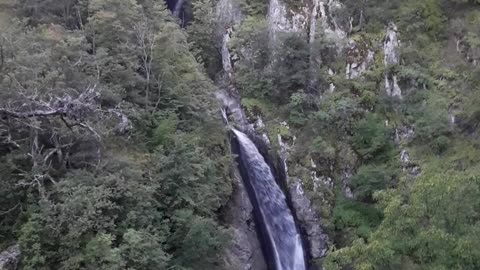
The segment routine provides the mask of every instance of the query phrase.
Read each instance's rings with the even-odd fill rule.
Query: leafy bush
[[[352,140],[352,144],[356,152],[366,161],[372,160],[381,161],[387,160],[391,157],[393,146],[388,129],[385,125],[383,120],[376,114],[369,113],[354,126]]]
[[[392,187],[395,182],[396,170],[384,164],[380,165],[371,164],[373,165],[364,165],[359,168],[356,175],[351,178],[351,185],[354,192],[358,199],[362,201],[372,201],[373,195],[376,191],[384,190],[384,189]]]
[[[335,204],[335,208],[333,210],[333,217],[335,229],[344,235],[337,236],[342,239],[341,244],[346,245],[352,241],[360,237],[361,238],[367,239],[370,235],[380,223],[382,219],[382,212],[371,205],[346,199],[339,196]]]

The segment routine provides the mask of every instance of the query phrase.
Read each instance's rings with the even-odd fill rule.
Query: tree
[[[70,29],[79,29],[83,26],[85,18],[86,8],[88,4],[88,0],[42,0],[38,1],[32,0],[19,0],[16,4],[19,13],[24,16],[29,18],[29,23],[33,25],[54,23],[57,24],[61,24]]]
[[[353,130],[352,145],[357,152],[365,161],[374,160],[380,161],[389,159],[393,149],[393,145],[389,137],[389,131],[388,129],[378,115],[372,114],[367,114],[364,118],[357,122]]]
[[[153,1],[90,0],[77,2],[61,1],[40,1],[34,14],[20,13],[32,19],[27,24],[16,22],[0,35],[0,217],[0,249],[17,241],[22,251],[21,266],[26,269],[154,269],[194,268],[197,264],[213,270],[221,264],[220,251],[228,240],[226,230],[218,224],[218,211],[226,202],[231,191],[228,175],[230,163],[221,122],[215,116],[213,85],[194,58],[184,32],[161,2]],[[68,3],[83,5],[73,24],[65,16],[57,14]],[[187,223],[176,217],[180,212],[191,212]]]
[[[480,256],[475,247],[480,242],[477,225],[480,217],[478,210],[480,203],[478,196],[480,189],[478,178],[467,175],[447,173],[448,174],[425,174],[417,180],[409,194],[395,191],[385,192],[378,195],[383,201],[385,218],[379,228],[366,242],[358,241],[351,247],[334,252],[328,259],[327,269],[338,269],[338,265],[353,265],[355,269],[397,269],[402,267],[410,269],[477,269]]]
[[[221,59],[220,50],[215,42],[218,38],[218,29],[226,26],[218,26],[215,20],[215,10],[214,3],[210,0],[198,0],[192,2],[193,8],[193,21],[187,26],[188,40],[192,42],[195,49],[197,59],[205,66],[208,75],[212,78],[214,78],[221,68]]]

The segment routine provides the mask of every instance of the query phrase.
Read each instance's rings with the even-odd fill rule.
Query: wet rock
[[[293,179],[289,184],[289,192],[291,196],[293,206],[295,210],[296,217],[300,222],[307,238],[309,248],[310,256],[315,259],[321,258],[325,256],[328,249],[327,242],[328,244],[328,236],[322,228],[319,216],[313,209],[311,202],[308,198],[304,191],[300,179]]]
[[[225,258],[225,269],[238,270],[268,270],[264,259],[259,240],[255,227],[255,223],[253,217],[253,207],[251,203],[238,171],[235,170],[233,181],[233,192],[232,197],[227,205],[226,210],[225,221],[232,227],[232,240],[229,247],[227,248]]]
[[[16,270],[20,259],[21,253],[19,245],[13,245],[6,250],[0,253],[0,270]]]
[[[304,191],[303,185],[300,179],[292,177],[288,177],[288,171],[287,162],[290,150],[294,146],[295,138],[289,145],[288,141],[284,141],[281,135],[278,133],[278,142],[280,146],[280,150],[279,154],[284,164],[287,177],[287,181],[288,191],[291,199],[294,212],[297,219],[298,220],[308,242],[309,254],[312,259],[318,259],[324,257],[328,249],[328,235],[326,234],[321,226],[321,221],[318,214],[315,210],[308,196]],[[314,183],[317,183],[317,187],[324,185],[332,186],[332,180],[326,177],[317,177],[315,172],[312,170],[312,176]],[[316,167],[315,163],[311,159],[312,168]]]

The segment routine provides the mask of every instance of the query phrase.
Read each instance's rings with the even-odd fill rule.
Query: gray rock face
[[[16,270],[20,257],[21,253],[19,245],[15,245],[10,247],[6,250],[1,253],[0,254],[0,270]]]
[[[405,148],[404,144],[405,145],[412,141],[415,134],[413,127],[403,126],[395,128],[395,143],[399,145],[401,150],[399,156],[403,171],[407,172],[411,176],[415,177],[421,174],[421,169],[416,163],[411,160],[409,151]]]
[[[262,252],[259,240],[255,229],[255,225],[252,212],[253,208],[251,204],[241,178],[237,170],[235,170],[233,182],[234,186],[233,195],[226,208],[226,222],[230,224],[233,232],[232,241],[226,251],[225,262],[225,269],[238,270],[267,270],[267,268]]]
[[[253,217],[253,208],[240,175],[236,168],[233,177],[233,191],[232,196],[225,209],[225,222],[229,224],[232,231],[232,241],[225,251],[224,260],[225,269],[238,270],[267,270],[267,266],[262,252]],[[234,71],[228,46],[234,27],[242,21],[242,16],[238,1],[230,0],[220,0],[216,6],[217,34],[217,44],[221,50],[223,70],[225,74],[224,79],[219,82],[221,90],[216,93],[217,99],[221,102],[223,118],[227,124],[231,121],[248,130],[253,129],[247,121],[246,117],[240,105],[236,90],[231,83],[231,78]]]
[[[324,257],[328,249],[327,242],[328,244],[328,236],[324,232],[322,228],[319,216],[312,208],[311,202],[305,194],[300,179],[292,179],[289,183],[289,191],[297,218],[300,222],[307,238],[309,248],[310,256],[315,259]]]
[[[397,28],[394,23],[390,23],[387,29],[384,41],[384,47],[383,45],[384,55],[384,64],[386,68],[393,65],[397,65],[399,62],[398,49],[400,45],[397,35]],[[398,84],[397,76],[390,71],[387,70],[385,73],[385,88],[388,95],[391,96],[402,97],[401,87]]]
[[[228,45],[231,38],[232,30],[232,28],[226,28],[225,33],[222,38],[222,44],[221,48],[222,62],[223,69],[229,79],[231,78],[233,70],[230,52],[229,53]]]
[[[318,259],[324,257],[328,249],[327,242],[328,244],[328,235],[326,234],[321,226],[321,221],[318,214],[313,208],[312,204],[307,194],[305,194],[301,180],[297,178],[288,177],[288,172],[287,161],[289,156],[289,152],[293,145],[290,145],[282,140],[282,136],[278,135],[278,142],[280,146],[280,150],[279,154],[284,163],[287,179],[288,191],[290,195],[294,212],[298,220],[308,242],[309,250],[309,254],[312,259]],[[319,177],[317,181],[322,181]],[[312,177],[316,177],[316,175],[312,175]],[[296,142],[294,138],[293,143]]]
[[[331,41],[335,43],[339,52],[343,49],[344,44],[347,34],[339,25],[336,18],[331,14],[337,10],[343,8],[343,4],[337,0],[325,0],[323,1],[318,1],[318,16],[317,20],[319,20],[321,27],[321,29],[324,33],[326,38]]]
[[[233,70],[231,59],[231,55],[229,51],[228,46],[233,30],[234,26],[242,21],[242,16],[241,11],[239,5],[236,1],[230,0],[220,0],[216,6],[217,34],[217,43],[220,48],[221,53],[222,57],[222,65],[228,79],[231,77]]]
[[[232,0],[220,0],[216,7],[216,19],[218,26],[217,32],[221,35],[223,35],[223,31],[228,28],[242,21],[243,17],[241,11],[238,1]]]
[[[365,48],[359,48],[360,46],[355,42],[352,39],[349,43],[347,51],[347,55],[346,78],[351,79],[357,78],[367,71],[368,67],[370,66],[374,59],[374,53],[372,50]]]
[[[309,43],[313,45],[319,35],[330,42],[334,43],[337,51],[339,54],[343,49],[346,42],[347,34],[344,30],[340,28],[336,17],[331,14],[337,10],[343,8],[343,6],[339,1],[335,0],[322,1],[320,0],[311,0],[311,9],[308,15],[308,19],[310,23],[308,31],[309,37]],[[317,81],[314,79],[316,75],[320,70],[322,66],[322,60],[320,56],[313,53],[310,60],[311,70],[312,74],[311,87],[316,88]],[[335,85],[330,82],[327,92],[332,93],[335,89]],[[333,70],[329,69],[328,73],[330,77],[335,74]]]
[[[351,171],[351,169],[345,169],[341,177],[342,188],[342,192],[345,197],[349,199],[354,199],[355,197],[349,185],[350,185],[350,180],[353,175],[353,174]]]
[[[323,33],[323,36],[336,44],[338,52],[342,52],[347,41],[347,33],[340,28],[334,15],[344,6],[337,0],[306,0],[304,6],[294,10],[289,9],[284,0],[269,0],[269,5],[267,19],[273,56],[282,33],[301,33],[312,44],[315,40],[317,33]],[[227,222],[231,225],[233,232],[233,240],[225,255],[225,264],[227,269],[244,269],[261,270],[266,268],[255,229],[252,213],[252,207],[240,177],[237,175],[234,180],[234,194],[227,208]],[[304,192],[304,186],[300,179],[292,177],[287,179],[288,192],[292,202],[293,210],[304,234],[307,243],[310,258],[317,259],[324,257],[328,249],[329,238],[322,228],[322,222],[319,215],[314,208],[308,194]],[[218,43],[222,53],[223,67],[228,82],[235,71],[230,60],[231,54],[228,50],[228,45],[231,34],[235,27],[242,19],[234,0],[221,0],[217,6],[217,16],[220,23]],[[247,119],[240,105],[238,96],[233,86],[229,86],[218,96],[225,108],[225,117],[241,127],[245,131],[254,133],[263,129],[263,122],[260,117],[253,119]],[[277,138],[280,148],[279,155],[283,161],[286,175],[288,175],[287,160],[295,142],[295,138],[284,139],[278,133]],[[350,66],[352,77],[357,76],[367,69],[369,63],[373,57],[373,53],[369,51],[358,63]],[[312,177],[315,186],[333,185],[332,179],[314,175]],[[312,72],[318,72],[319,68],[316,59],[311,59]],[[268,136],[263,134],[264,141],[269,145]],[[329,91],[334,92],[335,86],[331,83]],[[335,74],[334,70],[329,70],[330,77]],[[281,123],[288,128],[287,122]],[[243,52],[240,57],[246,57]]]
[[[288,10],[285,4],[282,0],[269,0],[268,16],[268,22],[270,33],[270,40],[273,45],[276,42],[277,34],[282,32],[286,33],[291,32],[299,32],[308,29],[308,21],[310,13],[307,7],[303,7],[300,11],[296,11]]]

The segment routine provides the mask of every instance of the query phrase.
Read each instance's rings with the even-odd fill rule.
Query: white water
[[[175,17],[178,17],[180,14],[184,1],[185,0],[178,0],[176,4],[175,5],[174,11],[173,14]]]
[[[253,196],[252,200],[256,201],[261,215],[261,221],[265,226],[268,235],[265,238],[269,240],[272,254],[275,258],[268,258],[275,262],[275,270],[305,270],[304,252],[300,235],[297,230],[292,214],[287,205],[285,196],[280,188],[277,184],[270,168],[252,141],[243,133],[237,130],[232,129],[240,145],[240,150],[239,157],[245,168],[248,179],[243,180],[249,181],[253,191]]]

